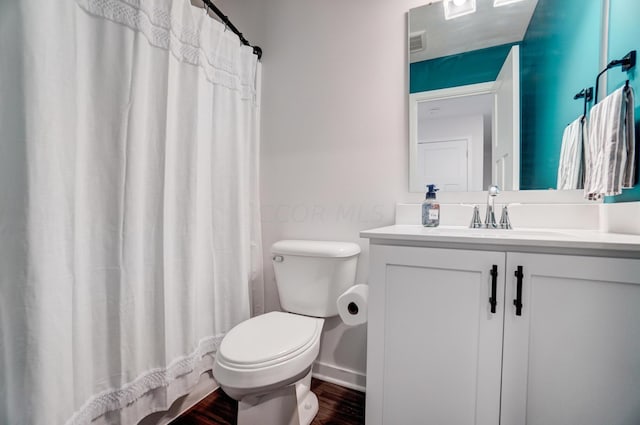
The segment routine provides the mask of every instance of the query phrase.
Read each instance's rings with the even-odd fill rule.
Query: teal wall
[[[640,17],[640,0],[611,0],[609,31],[609,48],[608,61],[619,59],[632,50],[640,50],[640,25],[637,21]],[[608,93],[612,92],[623,85],[628,78],[635,93],[636,139],[640,140],[640,82],[637,67],[624,74],[619,67],[608,71]],[[625,190],[618,196],[605,198],[605,202],[623,202],[640,200],[640,185],[636,185],[633,189]],[[640,143],[636,143],[636,153],[640,155],[639,149]],[[636,167],[636,179],[639,171]],[[637,155],[636,166],[639,163]]]
[[[599,53],[601,26],[601,1],[589,0],[540,0],[522,43],[521,54],[521,111],[523,118],[521,128],[521,189],[547,189],[556,187],[557,171],[563,131],[566,126],[583,113],[583,101],[572,99],[583,88],[593,86],[599,69]]]
[[[495,80],[513,44],[502,45],[414,63],[410,64],[410,93],[414,93],[492,81]]]

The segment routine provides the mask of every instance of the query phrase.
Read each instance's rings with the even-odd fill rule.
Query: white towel
[[[634,99],[633,90],[626,86],[617,90],[591,109],[589,124],[589,137],[585,156],[589,161],[586,168],[588,172],[585,181],[585,197],[596,199],[602,196],[608,196],[620,194],[623,188],[629,188],[633,186],[635,167],[635,132]]]
[[[582,116],[567,126],[564,131],[563,135],[560,159],[558,168],[557,183],[557,190],[564,190],[579,189],[583,188],[583,148],[587,134],[586,121],[586,117]]]

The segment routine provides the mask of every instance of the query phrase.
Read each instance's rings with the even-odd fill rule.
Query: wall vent
[[[415,53],[426,49],[426,35],[425,31],[420,31],[416,32],[410,34],[409,41],[409,47],[410,53]]]

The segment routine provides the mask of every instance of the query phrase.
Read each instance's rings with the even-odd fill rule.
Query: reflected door
[[[468,152],[469,139],[458,139],[454,140],[434,141],[418,142],[418,169],[421,173],[421,179],[423,187],[429,184],[434,184],[439,188],[448,191],[468,191],[468,177],[469,173]]]
[[[497,185],[504,190],[519,190],[520,162],[520,107],[519,46],[513,46],[496,80],[496,112],[494,138],[492,152],[492,183]]]

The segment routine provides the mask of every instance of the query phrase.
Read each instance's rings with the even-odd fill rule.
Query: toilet
[[[216,356],[213,371],[214,377],[224,392],[238,402],[238,425],[309,425],[318,412],[318,399],[310,390],[312,365],[318,354],[321,333],[325,318],[338,315],[336,300],[341,294],[354,284],[357,262],[360,248],[356,243],[323,241],[283,240],[273,244],[271,251],[279,297],[284,312],[272,312],[251,318],[234,327],[224,337]]]

